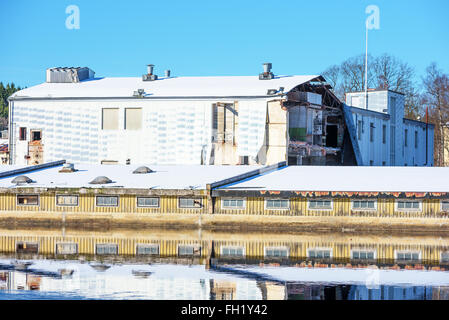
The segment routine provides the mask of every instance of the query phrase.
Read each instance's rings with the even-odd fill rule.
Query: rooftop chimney
[[[170,75],[171,71],[169,70],[165,70],[165,76],[166,78],[170,78]]]
[[[274,78],[274,74],[271,72],[272,64],[270,63],[263,63],[264,72],[260,74],[259,75],[259,80],[270,80]]]
[[[154,75],[153,73],[154,65],[152,64],[148,64],[147,67],[147,74],[145,74],[142,76],[142,80],[145,81],[152,81],[157,80],[157,75]]]

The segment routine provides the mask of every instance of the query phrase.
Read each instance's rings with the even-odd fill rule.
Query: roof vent
[[[154,75],[153,73],[154,65],[152,64],[148,64],[147,67],[147,74],[145,74],[142,76],[142,80],[145,81],[152,81],[157,80],[157,75]]]
[[[76,171],[74,167],[74,164],[70,163],[65,163],[61,169],[61,170],[58,171],[61,173],[67,173],[74,172]]]
[[[95,74],[96,73],[87,67],[53,67],[55,68],[50,68],[46,70],[46,82],[51,83],[76,83],[86,79],[93,79]]]
[[[133,171],[133,174],[144,174],[153,172],[154,171],[149,168],[145,166],[141,166],[139,167]]]
[[[19,176],[13,179],[11,182],[15,184],[25,184],[34,182],[28,177],[23,175],[21,176]]]
[[[259,75],[259,80],[270,80],[274,78],[274,74],[271,72],[272,64],[270,63],[263,63],[264,72],[260,74]]]
[[[99,176],[97,177],[93,180],[90,182],[88,183],[91,184],[104,184],[113,183],[111,182],[113,181],[108,178],[104,176]]]

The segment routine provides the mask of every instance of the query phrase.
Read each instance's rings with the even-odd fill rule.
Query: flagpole
[[[367,60],[368,58],[368,28],[366,24],[365,23],[366,31],[366,47],[365,64],[365,109],[368,109],[368,101],[367,86],[368,80],[367,82],[368,70]]]

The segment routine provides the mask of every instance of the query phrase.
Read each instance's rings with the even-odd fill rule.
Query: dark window
[[[38,195],[17,195],[17,205],[38,205],[39,203],[39,199]]]
[[[374,128],[374,123],[370,123],[370,142],[373,142],[374,140],[374,130],[375,126]]]
[[[382,128],[382,143],[385,144],[386,142],[386,125],[383,125]]]
[[[419,132],[415,131],[415,148],[418,148],[418,133]]]
[[[31,131],[31,141],[40,141],[41,139],[41,131]]]
[[[17,242],[16,245],[16,252],[19,253],[32,253],[37,254],[39,246],[38,243],[32,242]]]
[[[20,127],[19,130],[19,140],[26,140],[27,137],[26,136],[27,131],[26,127]]]
[[[406,148],[408,145],[408,129],[405,129],[404,134],[404,144]]]

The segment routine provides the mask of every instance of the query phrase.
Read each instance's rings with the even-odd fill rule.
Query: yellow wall
[[[273,215],[326,216],[369,216],[406,217],[417,217],[434,216],[441,213],[441,205],[439,199],[422,199],[422,211],[411,211],[407,212],[403,211],[395,211],[395,199],[377,199],[377,210],[351,210],[351,199],[339,198],[333,200],[333,210],[312,210],[308,209],[308,198],[290,198],[290,210],[271,210],[265,209],[265,201],[263,197],[250,197],[246,199],[246,205],[245,209],[222,209],[221,198],[216,198],[214,205],[214,213],[233,214]],[[242,199],[236,196],[235,199]]]

